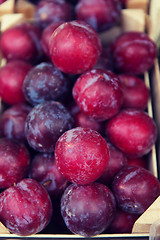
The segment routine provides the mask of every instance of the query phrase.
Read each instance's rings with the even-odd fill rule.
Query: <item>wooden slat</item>
[[[131,9],[142,9],[146,14],[148,12],[149,2],[149,0],[128,0],[126,3],[126,8]]]

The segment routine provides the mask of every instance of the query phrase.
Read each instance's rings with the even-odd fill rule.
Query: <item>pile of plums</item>
[[[40,0],[36,5],[34,22],[24,22],[16,25],[4,31],[1,36],[0,41],[2,57],[6,59],[6,64],[0,68],[0,95],[2,102],[0,120],[0,220],[10,232],[19,235],[26,236],[38,233],[72,233],[87,237],[91,237],[103,233],[130,233],[136,220],[154,201],[160,194],[160,184],[158,180],[148,169],[148,157],[157,138],[157,128],[155,122],[147,113],[147,108],[150,95],[150,91],[143,78],[143,74],[151,69],[157,53],[156,44],[143,32],[126,32],[121,34],[108,44],[102,43],[99,33],[105,31],[120,23],[122,4],[121,0],[82,0],[76,1],[54,0]]]

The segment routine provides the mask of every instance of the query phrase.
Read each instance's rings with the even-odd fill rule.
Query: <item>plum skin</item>
[[[30,163],[30,155],[26,147],[23,145],[11,139],[4,138],[0,138],[0,165],[1,169],[0,180],[0,189],[5,189],[13,185],[22,179],[26,177],[27,177],[28,172]]]
[[[138,214],[142,214],[154,201],[159,195],[160,193],[160,184],[157,178],[149,171],[141,167],[135,166],[127,166],[120,170],[119,172],[114,179],[112,186],[112,189],[117,201],[119,207],[124,211],[130,213]]]
[[[135,222],[140,216],[139,214],[133,214],[125,212],[122,210],[118,208],[117,208],[115,216],[109,227],[108,231],[107,230],[107,234],[108,232],[114,234],[117,233],[131,233],[132,231],[133,226]]]
[[[31,147],[37,151],[42,152],[54,152],[54,150],[56,142],[61,135],[67,130],[72,128],[74,123],[72,118],[70,114],[66,108],[59,102],[53,101],[44,101],[46,102],[34,106],[28,115],[26,119],[25,128],[25,133],[28,143]]]
[[[121,5],[120,1],[114,0],[98,0],[100,1],[94,0],[80,0],[76,6],[75,10],[76,14],[76,18],[79,20],[81,20],[85,21],[93,27],[98,32],[102,32],[114,26],[120,20],[121,10]]]
[[[131,108],[125,108],[127,109],[122,109],[118,114],[107,121],[105,128],[105,133],[108,138],[111,142],[113,144],[129,157],[141,157],[145,155],[151,151],[152,147],[154,144],[157,138],[157,127],[154,121],[145,111],[137,109]]]
[[[114,146],[114,145],[107,141],[108,147],[109,147],[110,157],[109,162],[106,168],[103,172],[101,176],[100,177],[97,181],[102,183],[108,186],[109,187],[111,187],[112,183],[114,179],[114,178],[119,171],[128,164],[127,158],[124,153]]]
[[[67,94],[69,91],[69,85],[66,77],[54,66],[50,63],[42,62],[38,64],[31,69],[26,76],[23,82],[23,93],[27,101],[33,106],[50,100],[58,101],[63,102]]]
[[[46,27],[44,28],[42,32],[41,41],[40,40],[41,44],[42,50],[46,56],[50,59],[49,43],[51,35],[52,35],[55,29],[63,23],[62,21],[57,21],[59,22],[55,22],[50,24]]]
[[[94,236],[103,232],[110,224],[113,219],[115,213],[116,205],[115,199],[113,194],[110,189],[106,186],[102,184],[93,182],[93,183],[81,186],[82,185],[72,184],[67,188],[62,196],[61,201],[61,213],[64,220],[67,226],[72,232],[83,236],[88,237]]]
[[[143,74],[144,72],[149,70],[153,65],[157,52],[157,48],[155,43],[149,38],[147,34],[139,32],[131,31],[123,33],[116,38],[113,42],[112,49],[113,59],[115,70],[116,71],[120,73],[124,73],[136,75]]]
[[[49,44],[50,54],[51,59],[54,65],[64,73],[73,74],[80,74],[92,68],[96,63],[100,55],[102,50],[101,41],[97,33],[91,26],[86,23],[82,21],[76,21],[76,20],[61,24],[54,32],[50,38]]]
[[[23,82],[26,76],[31,69],[32,67],[32,65],[24,61],[20,60],[13,60],[9,62],[4,66],[0,68],[0,84],[1,86],[0,91],[0,95],[3,101],[8,104],[12,105],[15,104],[27,102],[25,98],[22,90]]]
[[[3,137],[10,138],[16,140],[20,142],[26,143],[26,138],[24,130],[25,126],[25,123],[27,116],[31,110],[32,109],[31,106],[25,103],[20,103],[22,104],[17,104],[13,105],[5,110],[1,115],[0,118],[0,136]]]
[[[39,24],[40,24],[43,29],[47,27],[49,24],[54,23],[61,21],[68,21],[72,19],[73,11],[72,7],[70,3],[64,0],[58,1],[60,0],[40,0],[35,9],[35,17],[34,15],[35,21]]]
[[[144,110],[147,108],[148,103],[150,95],[150,91],[149,89],[143,80],[143,79],[140,78],[136,76],[127,74],[121,74],[120,73],[119,78],[123,85],[124,98],[123,107],[127,108],[128,107],[138,108]]]
[[[45,188],[39,183],[33,179],[25,178],[16,184],[16,185],[6,189],[0,195],[0,218],[3,224],[13,233],[22,236],[28,236],[39,232],[47,226],[51,218],[52,214],[52,203],[50,198]]]
[[[89,128],[96,131],[100,133],[102,133],[104,129],[104,124],[103,122],[99,122],[93,119],[94,118],[89,118],[84,112],[80,111],[80,110],[77,104],[76,105],[74,101],[69,107],[69,111],[73,117],[74,119],[74,123],[75,127],[84,127]]]
[[[41,53],[41,49],[39,40],[41,35],[41,33],[40,28],[36,25],[29,23],[25,22],[27,23],[22,23],[14,26],[4,31],[1,37],[1,47],[2,55],[8,60],[22,60],[30,62],[30,61],[34,61],[39,58],[37,58]]]
[[[63,133],[57,141],[55,148],[55,158],[57,167],[60,173],[69,181],[73,183],[81,184],[82,185],[90,183],[96,180],[101,175],[109,161],[109,151],[108,146],[106,142],[101,135],[97,132],[88,128],[76,127]]]
[[[75,101],[79,107],[81,111],[91,118],[92,118],[98,121],[103,121],[107,120],[115,115],[121,109],[123,102],[123,92],[122,85],[117,75],[110,71],[106,70],[97,69],[93,69],[84,73],[78,78],[73,87],[72,94]]]
[[[68,181],[60,174],[56,166],[54,155],[55,154],[49,153],[38,153],[32,160],[29,171],[29,177],[36,180],[42,184],[47,190],[51,198],[55,198],[56,199],[60,197],[68,185]]]

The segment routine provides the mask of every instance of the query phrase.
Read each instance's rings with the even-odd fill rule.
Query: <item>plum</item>
[[[149,171],[141,167],[135,166],[127,166],[120,170],[119,172],[115,177],[113,182],[112,189],[117,201],[118,205],[123,211],[134,214],[142,214],[154,201],[160,194],[160,184],[158,179]]]
[[[147,108],[149,100],[150,95],[150,91],[143,79],[134,75],[125,74],[121,74],[120,73],[119,78],[123,85],[124,98],[123,107],[127,108],[128,107],[139,108],[144,110]]]
[[[35,150],[41,152],[54,152],[54,150],[56,142],[61,135],[67,130],[72,128],[74,123],[73,119],[68,111],[60,102],[51,101],[47,101],[45,102],[37,105],[33,107],[29,114],[28,114],[25,125],[25,134],[28,142],[31,147]]]
[[[122,109],[117,115],[108,120],[105,127],[105,131],[106,135],[112,144],[113,144],[123,152],[129,157],[141,157],[145,155],[150,152],[157,138],[157,127],[155,121],[145,111],[133,108],[125,108],[127,109]]]
[[[139,217],[141,215],[137,214],[133,214],[125,212],[122,210],[118,208],[116,211],[115,216],[109,227],[108,232],[109,233],[115,234],[118,233],[131,233],[132,231],[133,226],[135,222]]]
[[[93,119],[88,117],[86,114],[81,111],[78,112],[78,113],[74,115],[75,126],[78,127],[80,127],[89,128],[98,132],[102,133],[103,127],[103,123],[101,122],[99,122]]]
[[[6,0],[0,0],[0,4],[4,3]]]
[[[68,81],[68,80],[64,74],[57,69],[52,63],[40,62],[42,63],[38,64],[31,69],[26,76],[23,82],[23,92],[26,99],[33,106],[44,102],[47,101],[51,100],[63,102],[66,98],[68,93],[69,93],[70,87]]]
[[[127,158],[127,164],[130,166],[138,166],[142,167],[146,169],[148,169],[148,158],[147,157],[149,156],[144,155],[146,156],[134,158]]]
[[[23,145],[11,139],[4,138],[0,138],[0,167],[1,171],[0,176],[0,189],[5,189],[15,184],[22,179],[26,177],[27,177],[28,172],[30,163],[30,155],[26,147]]]
[[[39,153],[33,158],[31,163],[29,173],[29,177],[36,180],[42,184],[47,190],[49,194],[53,199],[54,196],[54,199],[60,197],[68,185],[68,181],[60,174],[56,166],[54,155],[53,153]]]
[[[35,22],[39,24],[43,28],[44,28],[50,24],[56,22],[63,21],[63,22],[71,20],[73,16],[73,9],[70,3],[64,0],[40,0],[35,9],[35,13],[34,16]]]
[[[88,70],[93,68],[97,61],[101,53],[102,46],[101,45],[101,41],[96,31],[88,24],[82,21],[75,20],[68,22],[62,24],[55,30],[50,39],[49,46],[51,59],[54,65],[58,68],[63,72],[69,74],[80,74]]]
[[[32,109],[29,105],[25,103],[20,103],[22,104],[16,104],[9,107],[1,114],[0,119],[0,136],[17,140],[17,141],[26,143],[26,138],[24,130],[25,124],[25,123],[27,116],[31,110]]]
[[[89,237],[97,235],[103,232],[110,225],[115,213],[115,207],[116,205],[114,196],[110,189],[106,186],[102,184],[93,182],[93,183],[82,186],[76,184],[72,184],[67,188],[62,196],[61,201],[61,213],[64,220],[67,226],[73,233],[78,234],[82,236]]]
[[[127,166],[128,163],[127,158],[124,153],[115,147],[114,145],[107,141],[107,142],[109,149],[110,157],[109,162],[106,168],[100,177],[97,181],[102,183],[108,186],[109,187],[111,187],[113,180],[116,175],[123,167]]]
[[[13,60],[17,59],[31,62],[35,62],[40,57],[41,53],[41,47],[40,43],[41,33],[40,28],[36,25],[32,23],[27,22],[23,22],[25,23],[18,24],[6,30],[2,33],[0,41],[1,49],[3,57],[7,59],[8,60]]]
[[[82,185],[90,183],[98,179],[106,167],[109,161],[109,151],[107,143],[104,139],[99,133],[94,130],[87,128],[77,127],[69,130],[64,133],[60,137],[57,141],[55,148],[55,158],[57,167],[60,173],[69,181],[73,183],[81,184]]]
[[[20,60],[12,60],[5,65],[0,68],[0,86],[1,84],[0,91],[0,96],[4,102],[11,105],[16,104],[22,103],[26,102],[22,89],[24,79],[28,72],[31,70],[32,66],[28,63],[24,61]]]
[[[10,232],[22,236],[26,236],[34,234],[39,232],[45,228],[50,221],[52,214],[52,203],[50,198],[47,192],[43,186],[35,180],[27,178],[17,183],[15,186],[10,187],[2,192],[0,195],[0,218],[3,224],[8,228]]]
[[[81,74],[80,76],[75,83],[72,91],[73,97],[78,106],[79,106],[80,110],[90,117],[98,121],[104,121],[112,117],[119,111],[122,106],[123,102],[123,92],[122,85],[117,75],[110,71],[108,70],[94,69]]]
[[[63,23],[62,21],[57,21],[59,22],[54,22],[50,24],[46,27],[43,29],[41,37],[41,46],[43,51],[46,56],[50,59],[49,43],[51,35],[52,35],[55,29]]]
[[[93,27],[97,32],[101,32],[105,30],[107,30],[115,25],[120,21],[121,13],[121,2],[118,0],[98,0],[100,1],[94,0],[79,0],[79,1],[75,8],[76,17],[78,20],[82,20],[85,21]]]
[[[73,102],[68,108],[70,112],[74,119],[75,127],[80,127],[89,128],[98,132],[103,133],[104,128],[104,124],[103,122],[99,122],[91,118],[90,118],[85,114],[81,111],[80,110],[77,104]]]
[[[93,67],[93,69],[101,69],[113,71],[113,66],[112,57],[110,53],[110,47],[109,45],[105,47],[102,47],[101,55],[99,57],[96,63]]]
[[[156,45],[153,40],[149,38],[149,37],[146,33],[133,31],[129,31],[121,34],[113,41],[112,49],[113,59],[115,70],[119,73],[124,73],[136,75],[142,74],[146,71],[147,71],[152,67],[157,53],[157,49]]]

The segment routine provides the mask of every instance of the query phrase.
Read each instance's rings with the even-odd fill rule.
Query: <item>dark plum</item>
[[[103,47],[102,50],[101,54],[93,68],[94,69],[101,69],[113,71],[113,65],[112,58],[110,52],[110,46],[105,46],[107,47]]]
[[[33,62],[39,58],[41,54],[41,48],[40,44],[41,32],[39,27],[33,24],[28,22],[24,22],[24,23],[19,24],[12,27],[6,30],[2,33],[0,42],[1,46],[2,56],[8,60],[13,60],[18,59],[26,61],[33,61]]]
[[[17,140],[18,141],[26,142],[25,132],[24,131],[25,123],[27,116],[31,110],[32,109],[28,104],[24,103],[20,104],[16,104],[8,108],[1,114],[0,119],[0,136]]]
[[[97,69],[93,69],[82,74],[77,80],[73,88],[73,98],[80,108],[80,110],[90,117],[94,119],[99,121],[103,121],[108,119],[114,116],[120,109],[123,103],[123,92],[122,85],[117,75],[110,71],[106,70]]]
[[[33,158],[31,163],[29,173],[29,177],[36,180],[42,184],[47,190],[50,196],[55,198],[60,197],[63,192],[68,185],[68,181],[60,174],[56,166],[54,155],[55,154],[47,153],[39,153]]]
[[[76,184],[72,184],[67,188],[62,196],[61,201],[61,213],[64,220],[67,226],[73,233],[78,234],[82,236],[89,237],[97,235],[103,232],[110,225],[115,213],[115,207],[116,205],[114,196],[111,191],[108,187],[102,184],[94,182],[90,184],[82,186]]]
[[[115,234],[120,233],[131,233],[132,231],[133,226],[136,220],[137,220],[140,215],[138,214],[133,214],[125,212],[118,208],[116,211],[115,216],[109,227],[109,233]]]
[[[128,107],[139,108],[145,110],[147,107],[149,100],[150,95],[150,91],[146,84],[145,84],[144,80],[136,76],[127,74],[122,74],[118,76],[123,85],[124,98],[123,107]]]
[[[74,119],[75,125],[76,127],[80,127],[89,128],[98,132],[102,133],[103,127],[103,123],[101,122],[99,122],[93,119],[88,117],[86,114],[81,111],[78,112],[78,113],[74,115]]]
[[[34,18],[36,22],[42,26],[42,28],[44,28],[50,24],[54,22],[56,22],[63,21],[63,22],[71,20],[73,16],[73,10],[71,4],[64,0],[41,0],[37,5],[35,11]]]
[[[55,22],[50,24],[46,27],[43,29],[41,37],[41,46],[43,51],[46,56],[50,59],[49,43],[51,35],[52,35],[55,29],[63,23],[62,21],[58,22]]]
[[[105,131],[106,135],[112,144],[113,144],[123,152],[129,157],[141,157],[146,154],[150,152],[157,138],[157,127],[154,120],[145,111],[133,108],[127,109],[128,108],[121,110],[117,115],[107,121],[105,128]]]
[[[76,5],[79,0],[65,0],[68,2],[72,4],[74,5],[72,6]]]
[[[129,166],[125,167],[121,170],[119,172],[114,179],[112,187],[114,195],[116,198],[118,206],[124,211],[129,213],[136,214],[142,214],[154,201],[160,194],[160,184],[158,179],[149,171],[141,167],[135,166]]]
[[[106,142],[102,136],[97,132],[88,128],[77,127],[71,129],[67,131],[62,135],[60,137],[57,141],[55,149],[55,158],[57,167],[59,171],[68,181],[82,185],[90,183],[98,179],[106,167],[109,161],[109,151],[108,146]]]
[[[134,158],[127,158],[127,164],[130,166],[138,166],[142,167],[146,169],[148,169],[148,161],[147,154],[146,156]]]
[[[46,102],[36,105],[30,112],[27,117],[25,127],[25,132],[27,140],[30,146],[37,151],[42,152],[53,152],[54,150],[55,144],[58,139],[64,132],[73,127],[73,120],[69,112],[68,111],[61,103],[53,101],[46,101]]]
[[[26,102],[22,89],[24,79],[28,72],[31,70],[32,66],[28,63],[24,61],[20,60],[12,60],[5,65],[0,68],[0,96],[3,101],[8,104],[17,104],[21,103]]]
[[[91,118],[90,118],[85,114],[81,111],[80,110],[77,104],[73,103],[69,108],[69,110],[74,119],[75,127],[80,127],[89,128],[98,132],[102,133],[104,129],[104,124],[103,122],[99,122]]]
[[[52,213],[52,205],[51,200],[47,192],[43,186],[35,180],[31,179],[23,179],[14,186],[7,189],[0,194],[0,218],[2,222],[9,230],[12,233],[23,236],[26,236],[38,233],[46,227],[50,221]]]
[[[31,105],[36,105],[43,102],[51,100],[60,101],[64,101],[64,100],[69,92],[70,88],[69,85],[68,80],[64,75],[64,74],[57,69],[53,64],[44,62],[41,62],[41,63],[35,66],[29,71],[24,80],[23,85],[23,92],[26,99]]]
[[[142,74],[153,66],[154,60],[156,56],[157,52],[157,48],[155,43],[150,39],[146,33],[130,31],[131,32],[127,32],[123,33],[116,38],[113,43],[112,49],[114,66],[116,71],[120,73],[124,73],[136,75]]]
[[[76,17],[78,20],[82,20],[86,22],[92,26],[96,31],[101,32],[105,30],[107,30],[115,25],[120,21],[121,13],[121,4],[119,0],[98,0],[100,1],[94,0],[79,0],[75,8],[76,16]]]
[[[0,189],[5,189],[15,184],[22,179],[26,177],[27,177],[28,172],[30,163],[30,156],[28,151],[25,146],[21,144],[10,139],[2,138],[0,138],[0,167],[1,171],[0,176]]]
[[[110,187],[112,183],[114,178],[119,171],[124,167],[128,165],[126,164],[128,163],[127,158],[123,152],[122,152],[114,146],[114,145],[107,141],[107,142],[109,149],[110,157],[109,162],[106,168],[100,177],[97,181],[102,183]]]
[[[88,70],[93,68],[97,61],[101,53],[102,46],[101,45],[101,41],[96,31],[88,24],[82,21],[74,21],[66,22],[62,24],[55,30],[50,39],[49,46],[51,59],[55,66],[65,73],[70,74],[80,74]]]

